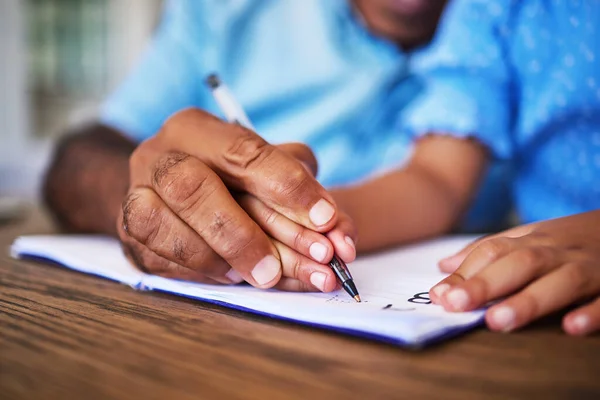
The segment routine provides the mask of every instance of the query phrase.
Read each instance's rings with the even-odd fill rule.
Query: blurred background
[[[70,127],[93,119],[102,100],[127,73],[143,49],[157,21],[162,0],[0,0],[0,205],[18,202],[36,202],[38,195],[40,180],[54,141]]]

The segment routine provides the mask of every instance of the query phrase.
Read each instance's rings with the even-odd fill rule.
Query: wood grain
[[[157,399],[169,398],[188,399],[352,399],[433,398],[456,399],[479,398],[581,398],[600,398],[600,337],[572,338],[561,334],[558,316],[551,317],[523,331],[511,335],[493,334],[482,329],[424,351],[416,352],[294,325],[164,294],[137,292],[126,286],[52,266],[11,260],[4,250],[0,259],[0,399],[121,399],[134,398]],[[0,230],[0,246],[5,249],[17,234],[52,231],[52,227],[37,211],[29,220]]]

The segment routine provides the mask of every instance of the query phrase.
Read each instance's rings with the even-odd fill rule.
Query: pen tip
[[[361,299],[359,295],[358,294],[354,296],[355,301],[360,303],[361,301]]]

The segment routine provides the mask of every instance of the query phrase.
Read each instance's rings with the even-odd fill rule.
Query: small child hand
[[[440,269],[453,273],[430,290],[432,302],[442,305],[447,311],[469,311],[483,306],[488,302],[507,297],[486,311],[486,322],[489,328],[496,331],[512,331],[550,313],[587,300],[592,300],[566,315],[563,320],[563,329],[571,335],[584,335],[600,330],[600,210],[519,227],[481,240],[469,246],[459,253],[440,262]]]

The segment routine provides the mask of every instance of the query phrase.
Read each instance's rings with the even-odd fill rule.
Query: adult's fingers
[[[243,279],[238,275],[229,273],[231,268],[219,255],[214,252],[202,238],[172,212],[155,192],[149,188],[136,188],[129,193],[123,204],[122,216],[123,226],[127,234],[159,256],[177,264],[202,274],[222,283],[239,283]]]
[[[335,225],[337,209],[331,196],[302,165],[298,160],[275,146],[269,144],[255,133],[238,125],[228,124],[205,112],[195,109],[189,109],[178,113],[169,119],[156,140],[161,142],[164,148],[189,154],[201,160],[219,175],[228,187],[253,194],[270,207],[294,221],[308,228],[323,232],[329,231]]]
[[[326,237],[321,234],[304,227],[291,220],[269,207],[257,198],[249,194],[244,194],[237,197],[238,202],[248,214],[268,235],[300,253],[320,263],[326,263],[332,259],[334,249],[331,243]]]
[[[236,202],[223,182],[210,168],[194,157],[178,153],[169,153],[160,158],[153,169],[151,184],[153,189],[167,206],[198,235],[245,280],[254,286],[262,288],[272,287],[281,277],[281,267],[277,251],[267,236]]]
[[[308,284],[304,282],[297,279],[292,278],[282,277],[278,283],[273,288],[283,291],[292,292],[318,292],[321,291],[312,284]]]
[[[289,290],[304,290],[309,287],[312,290],[316,289],[323,292],[329,292],[335,289],[337,284],[335,276],[332,270],[327,266],[318,263],[300,254],[277,240],[272,240],[280,255],[283,271],[283,277],[288,278],[277,288]],[[292,280],[302,282],[302,284],[293,284]]]
[[[123,251],[127,259],[135,266],[143,272],[168,278],[192,281],[199,283],[214,284],[224,283],[212,279],[198,272],[182,266],[158,255],[145,246],[125,234],[121,241]]]

